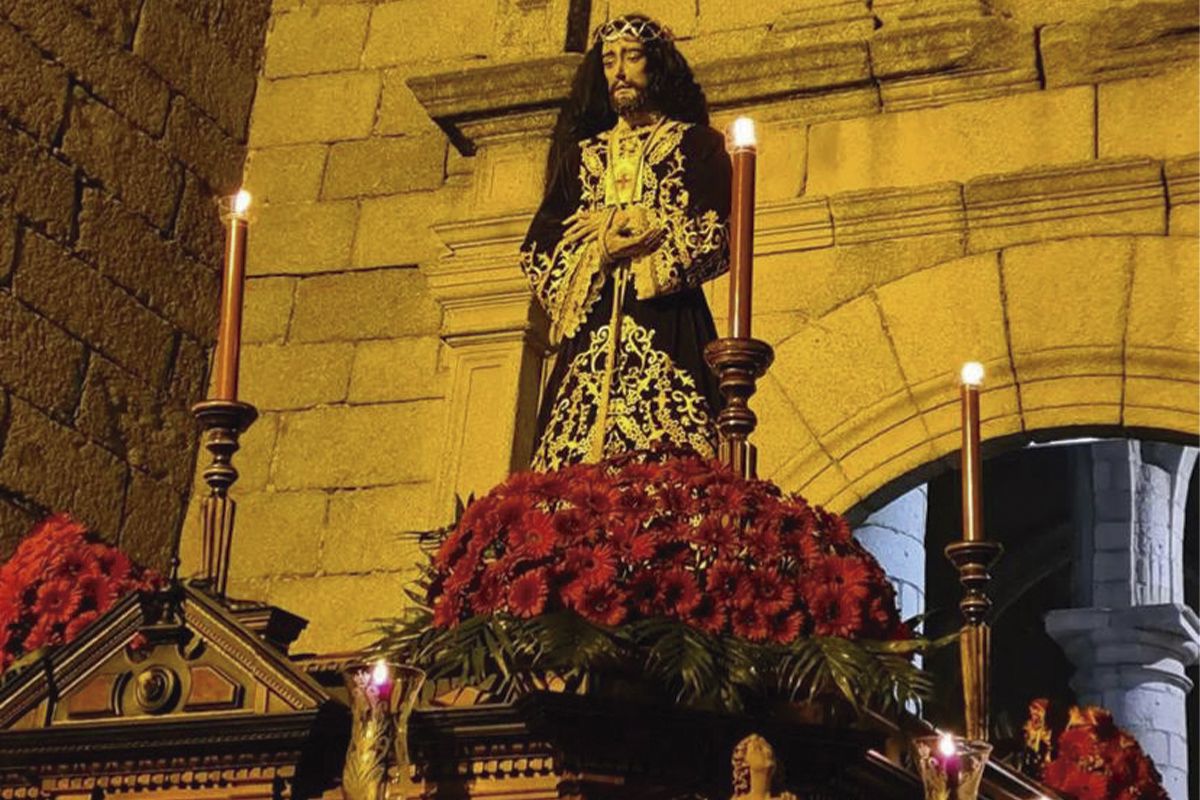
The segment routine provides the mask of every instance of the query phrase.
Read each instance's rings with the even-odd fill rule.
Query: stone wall
[[[191,488],[195,443],[188,406],[203,396],[208,354],[215,333],[222,232],[213,193],[228,193],[240,183],[247,127],[269,6],[257,0],[0,0],[0,557],[5,557],[32,521],[49,511],[69,511],[142,561],[165,568]]]
[[[1074,427],[1153,430],[1192,436],[1197,425],[1197,220],[1199,175],[1196,8],[1183,0],[1046,3],[1029,0],[775,0],[741,4],[718,0],[275,1],[252,121],[246,182],[265,204],[252,235],[243,390],[264,411],[239,456],[241,512],[233,566],[234,591],[278,603],[313,620],[300,646],[333,651],[365,642],[371,617],[399,611],[415,553],[398,533],[448,522],[455,497],[485,490],[528,457],[544,344],[541,319],[515,266],[515,249],[539,200],[548,129],[579,56],[569,51],[604,16],[638,7],[673,26],[709,95],[717,127],[750,112],[761,129],[754,330],[776,347],[777,361],[755,397],[763,473],[840,511],[920,483],[920,471],[957,448],[957,373],[963,360],[982,359],[990,372],[983,403],[985,437],[1032,437]],[[716,281],[709,296],[720,326],[727,284]]]

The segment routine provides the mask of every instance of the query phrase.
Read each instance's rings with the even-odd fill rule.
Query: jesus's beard
[[[645,110],[647,106],[646,93],[640,88],[629,86],[624,86],[617,90],[610,91],[610,101],[615,112],[621,116],[636,114]],[[621,89],[632,89],[632,92],[618,93]]]

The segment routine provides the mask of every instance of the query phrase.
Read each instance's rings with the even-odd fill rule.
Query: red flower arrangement
[[[1092,706],[1070,708],[1063,723],[1054,724],[1048,700],[1038,698],[1030,704],[1030,715],[1024,729],[1027,750],[1036,776],[1047,786],[1070,800],[1168,800],[1157,769],[1135,739],[1116,725],[1109,710]]]
[[[911,637],[898,616],[893,588],[875,559],[853,539],[847,521],[795,496],[787,497],[771,482],[743,479],[718,462],[705,460],[690,451],[649,451],[620,456],[597,465],[575,465],[555,473],[518,473],[472,504],[435,553],[428,597],[435,627],[450,628],[475,615],[505,614],[523,618],[568,608],[593,623],[609,626],[655,617],[674,619],[712,634],[786,644],[808,635],[885,640]]]
[[[21,656],[43,647],[68,643],[119,599],[133,591],[149,591],[160,583],[157,575],[136,565],[121,551],[104,543],[69,516],[60,514],[49,517],[37,524],[20,544],[11,559],[0,568],[0,673]]]

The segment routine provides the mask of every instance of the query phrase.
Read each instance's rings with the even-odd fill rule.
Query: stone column
[[[544,357],[548,351],[545,319],[517,265],[517,250],[529,223],[529,215],[514,216],[435,226],[435,230],[451,251],[436,264],[422,269],[434,296],[444,309],[441,337],[450,350],[451,372],[446,430],[435,498],[439,509],[451,510],[456,497],[481,496],[514,471],[526,467],[531,456]]]
[[[925,537],[929,487],[921,485],[874,512],[854,531],[855,538],[877,559],[896,588],[901,615],[905,619],[925,613]]]
[[[1187,798],[1187,736],[1185,703],[1192,685],[1183,672],[1200,652],[1200,628],[1195,611],[1183,604],[1183,529],[1187,488],[1197,456],[1196,448],[1131,441],[1105,441],[1079,450],[1076,470],[1079,531],[1073,593],[1080,607],[1049,612],[1046,621],[1047,630],[1077,668],[1072,684],[1081,703],[1103,705],[1112,711],[1117,722],[1134,734],[1162,773],[1167,791],[1174,800]]]

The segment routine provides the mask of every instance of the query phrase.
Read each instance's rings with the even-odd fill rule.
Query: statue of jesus
[[[717,383],[703,360],[704,345],[717,334],[700,285],[727,270],[731,165],[723,136],[709,127],[706,99],[667,27],[643,15],[625,15],[601,25],[575,77],[571,95],[559,117],[547,167],[545,196],[521,249],[521,266],[551,321],[551,340],[559,352],[542,400],[533,468],[545,471],[660,444],[691,447],[705,456],[715,455],[715,416],[720,404]]]

